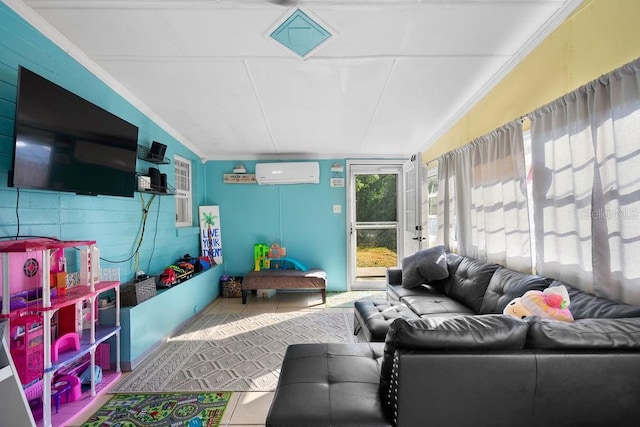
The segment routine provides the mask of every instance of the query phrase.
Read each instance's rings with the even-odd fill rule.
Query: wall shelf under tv
[[[168,196],[175,195],[176,191],[174,187],[169,184],[167,184],[166,188],[160,188],[151,184],[151,179],[149,175],[137,174],[137,191],[141,193],[145,193],[158,195],[163,196]]]
[[[151,152],[149,147],[141,146],[143,145],[138,145],[137,150],[137,155],[138,159],[155,164],[161,165],[162,164],[170,164],[170,160],[163,156],[158,156],[152,153]]]
[[[137,183],[136,190],[141,193],[146,193],[164,196],[169,195],[175,195],[176,191],[174,187],[166,183],[166,188],[161,187],[153,184],[150,176],[145,174],[137,173]],[[138,145],[137,148],[137,155],[138,159],[157,165],[161,165],[170,164],[170,160],[163,156],[159,156],[151,152],[149,147]]]

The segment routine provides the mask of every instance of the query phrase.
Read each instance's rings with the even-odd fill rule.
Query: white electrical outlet
[[[342,206],[338,204],[339,205],[333,205],[333,213],[338,214],[340,214],[342,211]]]

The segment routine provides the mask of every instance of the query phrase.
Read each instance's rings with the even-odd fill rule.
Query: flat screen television
[[[107,195],[133,197],[136,186],[136,169],[138,128],[130,123],[21,66],[19,71],[15,121],[13,170],[10,174],[10,185],[14,187],[71,192],[87,195]]]

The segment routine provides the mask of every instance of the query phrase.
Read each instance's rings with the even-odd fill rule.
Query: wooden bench
[[[246,304],[247,297],[249,290],[268,289],[273,289],[277,290],[288,289],[320,289],[322,296],[322,303],[326,304],[326,271],[319,269],[310,269],[306,271],[297,270],[271,269],[269,270],[251,271],[245,275],[242,281],[242,303]]]

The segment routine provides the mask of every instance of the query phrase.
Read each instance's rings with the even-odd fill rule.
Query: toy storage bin
[[[127,284],[121,285],[120,290],[121,302],[121,306],[134,306],[156,295],[156,278],[153,276],[138,282],[128,282]]]
[[[221,280],[222,288],[222,298],[238,298],[242,297],[241,281],[236,278],[231,277],[227,280]]]

